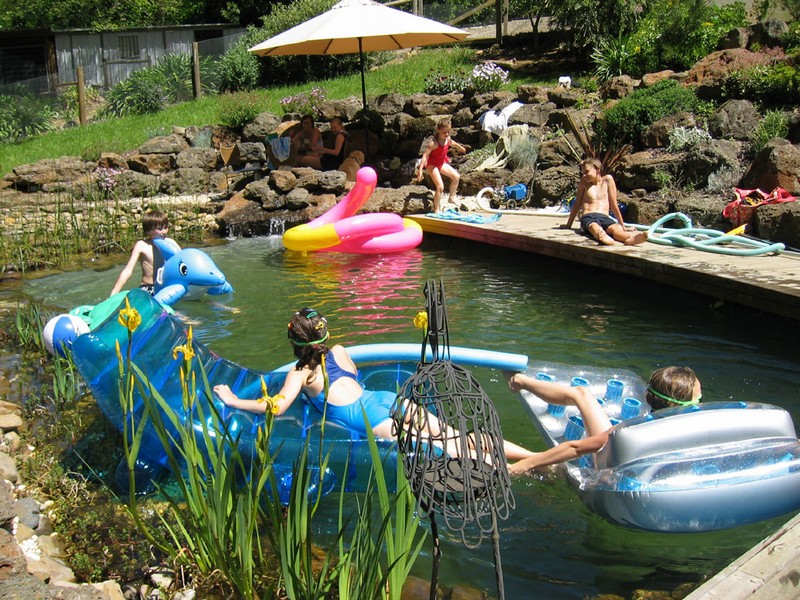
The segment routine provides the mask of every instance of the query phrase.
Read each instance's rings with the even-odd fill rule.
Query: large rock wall
[[[499,187],[522,182],[530,186],[532,207],[556,205],[575,194],[580,143],[570,131],[570,123],[589,124],[607,105],[635,90],[668,78],[696,86],[705,96],[714,97],[725,74],[737,64],[754,62],[756,54],[740,47],[711,54],[687,73],[659,72],[635,80],[625,75],[608,81],[597,94],[576,88],[520,86],[516,92],[502,91],[482,94],[410,95],[388,94],[371,100],[371,107],[381,115],[386,131],[366,137],[360,124],[353,120],[360,103],[356,97],[324,102],[320,119],[343,115],[350,133],[350,149],[363,150],[379,175],[379,191],[363,210],[381,210],[407,214],[431,211],[431,182],[412,183],[414,167],[423,139],[432,133],[439,118],[450,117],[454,126],[452,137],[476,150],[465,157],[454,157],[453,163],[462,175],[459,194],[474,195],[485,186]],[[276,163],[267,168],[271,154],[267,136],[287,133],[294,121],[264,112],[240,131],[217,126],[175,128],[170,135],[155,137],[126,155],[104,154],[96,164],[69,156],[18,167],[2,181],[5,188],[26,196],[45,193],[112,203],[126,197],[185,196],[203,198],[202,218],[210,230],[233,231],[238,235],[264,235],[315,218],[348,190],[353,173],[334,171],[326,173]],[[668,150],[670,133],[677,127],[691,128],[698,124],[690,113],[671,115],[653,124],[614,171],[622,198],[631,207],[628,217],[645,223],[682,203],[697,207],[692,217],[705,227],[731,227],[721,217],[721,206],[734,199],[733,187],[761,188],[768,191],[780,186],[799,196],[800,110],[791,114],[788,140],[776,140],[750,159],[749,138],[762,117],[753,103],[739,100],[721,104],[707,121],[708,139],[677,152]],[[490,111],[498,112],[516,100],[523,105],[507,119],[509,125],[525,125],[539,153],[536,168],[499,166],[487,169],[476,168],[489,154],[498,137],[481,129],[479,119]],[[771,208],[769,218],[754,219],[752,234],[800,247],[800,228],[790,204]],[[25,227],[24,217],[13,221]]]

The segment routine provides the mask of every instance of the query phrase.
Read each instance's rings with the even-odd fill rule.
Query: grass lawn
[[[200,126],[220,124],[220,102],[217,96],[206,96],[198,100],[179,104],[154,114],[131,116],[90,123],[86,126],[49,132],[19,143],[0,145],[0,176],[7,174],[16,166],[50,158],[65,156],[79,156],[87,160],[97,160],[102,152],[123,152],[133,150],[152,137],[169,133],[173,126]],[[459,70],[469,73],[481,60],[473,49],[464,47],[422,49],[414,52],[399,52],[397,60],[391,60],[379,69],[367,71],[366,86],[368,97],[394,92],[408,95],[425,90],[425,78],[431,74],[451,74]],[[265,110],[281,116],[280,100],[287,96],[307,91],[316,86],[325,89],[328,99],[338,99],[352,96],[361,97],[361,77],[357,72],[330,79],[262,89],[256,92]],[[542,83],[532,78],[517,76],[512,72],[509,82],[503,88],[514,91],[519,84]]]

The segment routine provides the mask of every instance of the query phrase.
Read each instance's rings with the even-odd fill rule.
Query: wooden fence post
[[[192,42],[192,60],[193,88],[194,98],[198,99],[202,96],[202,92],[200,72],[199,47],[198,42]]]
[[[82,66],[78,66],[76,69],[76,80],[78,103],[78,113],[80,125],[85,125],[87,121],[86,116],[86,103],[85,90],[84,71]]]

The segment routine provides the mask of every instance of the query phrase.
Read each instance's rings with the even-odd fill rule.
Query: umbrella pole
[[[364,38],[359,37],[358,40],[362,88],[362,107],[364,112],[362,114],[362,122],[364,129],[365,161],[369,159],[369,140],[368,136],[369,132],[367,114],[366,116],[367,104],[365,81],[365,59],[362,46],[362,39]]]

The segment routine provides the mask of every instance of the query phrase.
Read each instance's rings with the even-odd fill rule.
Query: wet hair
[[[312,375],[309,379],[309,384],[317,367],[321,364],[322,358],[329,350],[326,343],[329,337],[327,321],[323,315],[311,308],[306,307],[294,313],[288,325],[288,339],[292,343],[294,354],[298,361],[295,368],[299,370],[307,367],[312,371]]]
[[[169,219],[166,213],[159,210],[153,210],[144,214],[142,218],[142,225],[145,236],[157,229],[162,229],[169,226]]]
[[[344,125],[342,118],[338,117],[334,117],[330,119],[329,123],[332,124],[337,121],[339,125],[343,127]]]
[[[651,376],[646,395],[646,400],[651,406],[653,410],[670,407],[682,403],[689,403],[693,400],[694,386],[698,379],[696,374],[690,367],[666,366],[655,371]]]
[[[313,126],[314,124],[314,119],[312,115],[310,114],[306,114],[301,117],[301,124],[307,121],[310,121]]]
[[[603,167],[602,163],[599,159],[595,158],[588,158],[583,160],[580,164],[581,172],[586,164],[591,167],[598,171],[598,173],[602,173]]]

